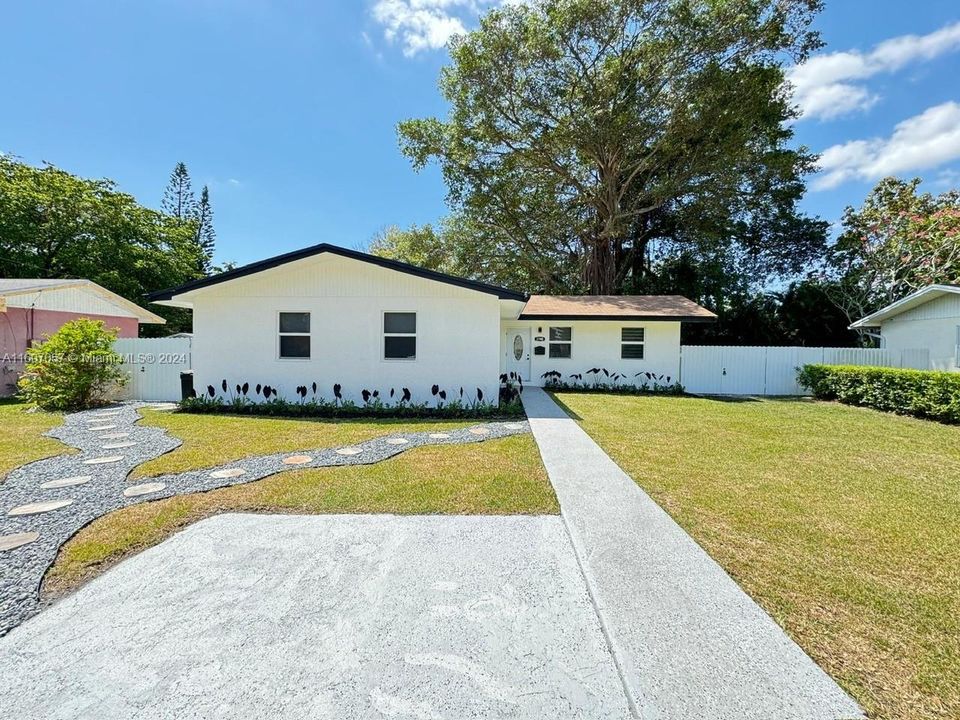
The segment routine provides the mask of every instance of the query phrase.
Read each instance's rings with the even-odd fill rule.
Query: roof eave
[[[625,315],[603,314],[590,315],[576,314],[521,314],[517,319],[524,320],[597,321],[613,321],[678,322],[713,322],[717,320],[717,316],[683,315],[670,316],[658,315]]]

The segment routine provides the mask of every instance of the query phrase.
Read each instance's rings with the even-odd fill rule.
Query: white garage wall
[[[496,402],[498,388],[499,300],[495,296],[405,274],[336,255],[319,255],[187,294],[194,305],[193,363],[198,393],[211,384],[218,389],[223,378],[232,387],[239,383],[268,384],[277,388],[283,398],[296,399],[296,386],[318,384],[318,395],[332,400],[334,383],[342,384],[344,397],[360,403],[362,389],[379,390],[386,401],[390,388],[410,387],[415,402],[433,401],[429,386],[439,384],[452,399],[462,385],[471,400],[479,386],[487,399]],[[417,359],[412,361],[384,360],[382,318],[384,312],[417,312]],[[311,358],[307,360],[278,358],[278,312],[311,312]]]
[[[569,381],[570,374],[583,372],[594,367],[606,368],[611,373],[618,372],[632,379],[637,373],[646,372],[670,377],[672,383],[678,380],[680,371],[680,323],[656,321],[509,321],[504,323],[500,339],[500,371],[505,372],[509,348],[507,343],[509,331],[515,328],[530,328],[534,346],[548,346],[548,341],[536,342],[535,337],[549,338],[550,326],[572,328],[572,357],[568,359],[550,358],[548,354],[540,356],[533,354],[531,358],[531,377],[528,384],[543,385],[542,373],[553,371],[562,372],[564,381]],[[644,359],[621,359],[621,331],[622,327],[641,327],[645,329]]]

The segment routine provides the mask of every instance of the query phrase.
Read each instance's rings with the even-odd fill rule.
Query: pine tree
[[[196,241],[203,253],[202,264],[202,269],[206,274],[210,274],[216,241],[216,235],[213,225],[213,211],[210,203],[208,187],[204,186],[201,192],[199,202],[196,206],[195,214],[196,228]]]
[[[170,180],[164,192],[161,208],[164,213],[183,223],[193,220],[196,213],[196,200],[193,193],[189,173],[185,163],[178,161],[171,175]]]

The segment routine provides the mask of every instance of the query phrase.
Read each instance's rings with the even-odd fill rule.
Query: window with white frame
[[[279,358],[284,359],[309,359],[311,355],[310,312],[279,312]]]
[[[621,329],[621,359],[644,359],[645,329],[641,327],[625,327]]]
[[[572,327],[549,327],[548,354],[550,358],[556,358],[563,359],[572,357]]]
[[[960,324],[956,328],[956,336],[955,359],[955,366],[960,369]]]
[[[384,360],[415,360],[417,347],[417,322],[416,313],[410,312],[385,312],[383,316]]]

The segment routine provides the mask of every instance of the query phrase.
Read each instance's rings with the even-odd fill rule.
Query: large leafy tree
[[[162,213],[139,205],[133,197],[119,191],[111,180],[81,178],[50,165],[35,167],[10,156],[0,155],[0,277],[87,278],[137,303],[143,303],[145,293],[187,282],[202,275],[198,270],[201,260],[193,229]],[[157,311],[171,321],[167,330],[189,329],[189,319],[181,310],[162,308]]]
[[[952,190],[939,195],[920,192],[921,178],[906,181],[894,178],[885,178],[871,191],[860,208],[847,207],[843,220],[843,231],[829,253],[830,296],[852,322],[927,285],[936,283],[953,284],[960,282],[960,191]]]
[[[451,107],[448,119],[414,119],[399,124],[401,148],[418,169],[435,160],[442,169],[455,215],[466,219],[479,252],[474,258],[494,258],[518,266],[529,290],[615,292],[638,288],[663,257],[730,254],[760,282],[771,273],[791,273],[822,250],[824,225],[799,216],[794,205],[803,192],[802,176],[813,169],[813,158],[803,149],[790,149],[792,110],[781,63],[802,61],[819,43],[809,26],[820,0],[535,0],[505,5],[485,15],[478,30],[451,41],[452,64],[443,70],[439,88]]]

